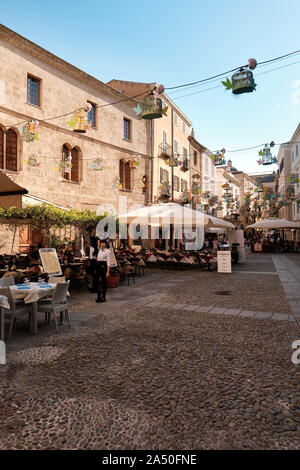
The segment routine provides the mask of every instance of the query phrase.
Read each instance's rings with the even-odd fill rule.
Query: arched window
[[[5,164],[6,170],[15,171],[17,171],[18,164],[17,153],[18,141],[17,134],[13,129],[9,129],[6,133],[6,153]]]
[[[123,159],[121,159],[119,165],[119,170],[120,184],[122,185],[122,189],[131,190],[131,176],[130,161],[127,162]]]
[[[4,132],[2,128],[0,126],[0,169],[4,169]]]
[[[197,153],[198,152],[194,151],[194,164],[196,167],[197,163]]]
[[[80,164],[81,152],[78,147],[73,147],[73,150],[69,144],[64,144],[62,148],[62,162],[64,162],[62,170],[62,175],[65,180],[69,181],[80,182]],[[68,165],[71,164],[71,166]]]
[[[78,148],[74,147],[71,152],[72,160],[71,177],[71,181],[78,182],[79,182],[79,152]]]
[[[68,144],[64,144],[62,148],[62,161],[64,162],[68,162],[71,152],[71,148]],[[66,164],[63,169],[62,174],[63,178],[69,181],[71,179],[71,175],[70,171],[67,166]],[[68,171],[65,171],[66,170]]]

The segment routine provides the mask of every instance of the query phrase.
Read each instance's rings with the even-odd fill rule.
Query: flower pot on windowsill
[[[115,275],[113,276],[109,276],[107,279],[107,287],[110,288],[115,288],[119,286],[120,280],[120,275]]]

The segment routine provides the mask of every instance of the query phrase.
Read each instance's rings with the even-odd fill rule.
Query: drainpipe
[[[150,120],[150,146],[151,166],[151,175],[150,194],[150,201],[147,201],[151,203],[153,202],[153,188],[154,180],[153,182],[154,176],[154,135],[153,128],[154,124],[153,120]]]

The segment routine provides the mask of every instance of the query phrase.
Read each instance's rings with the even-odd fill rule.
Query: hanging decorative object
[[[25,162],[28,166],[33,167],[40,167],[40,156],[37,152],[36,154],[31,154],[31,155],[28,160],[25,160]]]
[[[225,188],[225,191],[231,191],[232,189],[232,187],[228,184],[230,183],[225,183],[221,186],[224,190]]]
[[[86,103],[84,107],[76,111],[71,118],[67,123],[72,130],[76,133],[86,133],[86,131],[90,129],[91,125],[91,121],[89,124],[87,121],[87,114],[91,111],[92,107],[91,103]]]
[[[155,90],[158,95],[159,93],[159,95],[164,93],[165,89],[164,85],[160,84],[160,86],[159,84]]]
[[[231,80],[227,77],[226,80],[221,82],[225,86],[226,90],[232,90],[232,93],[236,95],[253,92],[256,88],[256,84],[255,84],[252,71],[256,68],[257,63],[255,59],[252,58],[248,60],[248,67],[243,67],[232,75]]]
[[[38,129],[39,121],[35,120],[32,120],[23,126],[19,128],[19,131],[21,135],[24,142],[31,142],[37,140],[39,140],[38,135]]]
[[[217,152],[214,156],[214,162],[215,166],[221,166],[226,164],[226,159],[225,161],[224,157],[226,150],[223,148],[222,150]]]
[[[90,169],[97,171],[102,171],[107,169],[107,167],[103,164],[105,163],[105,159],[103,158],[98,158],[94,160],[93,160],[90,165]]]
[[[254,70],[256,68],[257,64],[257,63],[256,59],[252,58],[248,59],[248,67],[250,70]]]
[[[130,159],[130,168],[134,168],[133,169],[139,166],[140,165],[141,157],[139,154],[137,157]]]
[[[264,149],[259,151],[258,154],[260,157],[261,155],[261,159],[257,160],[257,163],[260,165],[268,165],[272,164],[277,163],[277,161],[276,157],[273,157],[271,153],[270,147],[275,145],[275,143],[273,142],[271,142],[270,146],[267,143],[264,147]]]
[[[120,179],[119,177],[115,177],[113,180],[112,187],[114,189],[122,189],[123,187],[121,183],[120,184]]]
[[[58,160],[57,163],[56,171],[60,171],[60,172],[69,174],[71,173],[72,163],[72,158],[71,153],[67,158],[62,160]]]
[[[192,193],[195,195],[201,195],[201,185],[197,184],[198,183],[193,183],[192,186]]]
[[[177,167],[179,166],[178,159],[179,158],[174,157],[170,157],[169,160],[166,161],[166,164],[171,167]]]
[[[140,105],[139,103],[133,110],[144,119],[148,119],[152,120],[153,119],[160,118],[163,116],[167,116],[166,111],[167,113],[168,107],[162,108],[162,102],[161,98],[158,98],[153,92],[143,99]]]

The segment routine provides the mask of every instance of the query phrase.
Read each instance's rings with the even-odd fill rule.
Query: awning
[[[22,195],[26,194],[29,192],[14,182],[4,173],[0,170],[0,207],[4,209],[8,209],[9,207],[14,206],[21,210],[22,207]]]

